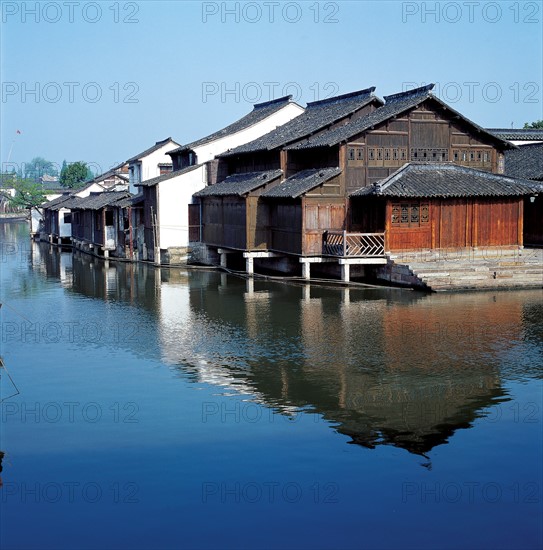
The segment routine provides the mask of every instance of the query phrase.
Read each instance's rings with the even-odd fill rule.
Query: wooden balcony
[[[322,251],[323,255],[342,257],[371,258],[385,258],[385,233],[349,233],[346,231],[325,231],[323,234],[323,240]]]

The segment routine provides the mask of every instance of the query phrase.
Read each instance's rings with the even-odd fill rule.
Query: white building
[[[144,203],[144,242],[137,243],[141,253],[140,259],[169,264],[181,264],[186,262],[189,251],[189,206],[192,202],[192,195],[207,185],[216,181],[217,162],[214,157],[231,149],[259,138],[303,113],[305,109],[291,100],[291,95],[282,98],[255,105],[251,112],[234,123],[200,140],[169,150],[173,166],[173,172],[142,180],[139,184],[143,191]]]
[[[180,144],[176,142],[170,137],[157,142],[153,146],[127,160],[129,173],[129,191],[135,194],[138,190],[136,187],[140,182],[157,177],[172,170],[172,163],[171,158],[166,154],[172,150],[178,148]]]

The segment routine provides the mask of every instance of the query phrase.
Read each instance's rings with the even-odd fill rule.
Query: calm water
[[[0,369],[1,424],[0,449],[5,452],[0,493],[0,548],[89,548],[539,548],[543,547],[542,436],[543,295],[541,291],[493,292],[428,295],[406,290],[347,290],[246,280],[211,271],[158,270],[147,266],[103,262],[87,256],[29,243],[24,224],[1,224],[1,354],[7,369]]]

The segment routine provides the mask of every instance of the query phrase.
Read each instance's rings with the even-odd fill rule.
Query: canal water
[[[539,548],[543,547],[542,436],[543,295],[540,290],[462,293],[431,295],[400,289],[348,289],[245,279],[216,271],[167,269],[111,262],[29,241],[25,224],[1,224],[1,353],[5,367],[0,370],[2,482],[0,489],[0,545],[1,549],[298,548],[430,549],[441,548]]]

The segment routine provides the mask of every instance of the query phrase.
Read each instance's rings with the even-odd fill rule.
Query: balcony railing
[[[349,233],[345,231],[325,231],[323,234],[323,255],[327,255],[343,257],[385,257],[385,233]]]

